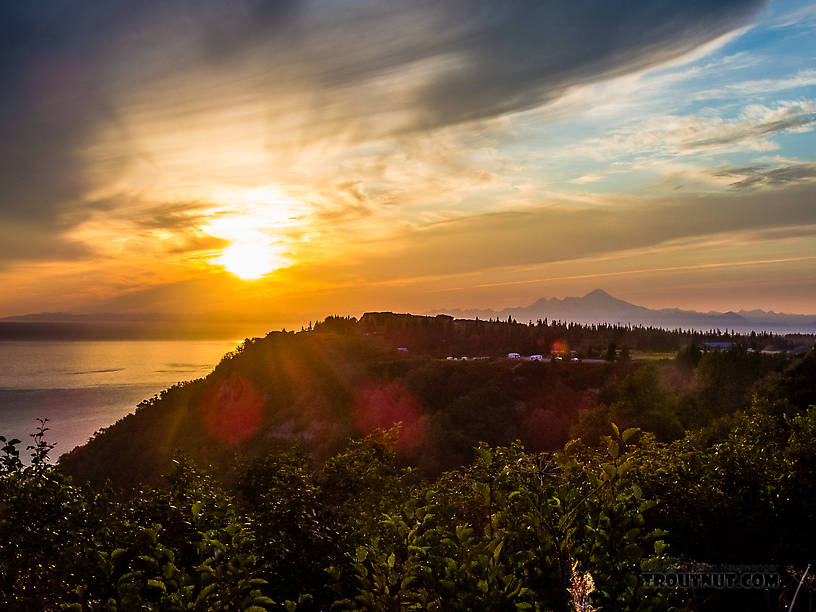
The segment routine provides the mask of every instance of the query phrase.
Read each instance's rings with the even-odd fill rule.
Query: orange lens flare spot
[[[254,435],[260,427],[263,415],[264,398],[251,382],[235,372],[228,379],[216,383],[216,387],[206,394],[200,408],[202,421],[210,437],[231,444],[236,444]]]
[[[378,429],[388,429],[398,423],[402,424],[398,440],[398,450],[405,452],[416,449],[425,439],[427,422],[422,406],[403,386],[395,382],[374,383],[364,386],[355,393],[353,413],[358,430],[364,434],[369,434]]]
[[[559,354],[563,354],[567,352],[568,348],[567,344],[561,341],[552,343],[552,350],[551,348],[553,354],[557,353]]]

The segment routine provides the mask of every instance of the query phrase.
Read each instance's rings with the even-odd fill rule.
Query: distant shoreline
[[[5,320],[0,322],[0,341],[106,341],[149,340],[153,341],[192,340],[234,340],[252,337],[264,336],[273,328],[264,324],[207,323],[174,321],[148,322],[89,321],[67,322],[41,321],[19,321]]]

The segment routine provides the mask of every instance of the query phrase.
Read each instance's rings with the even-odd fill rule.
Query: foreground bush
[[[757,406],[751,414],[739,416],[726,441],[707,447],[693,436],[666,445],[632,427],[622,432],[615,426],[596,448],[575,440],[555,455],[528,453],[519,444],[503,447],[477,446],[473,464],[427,481],[397,459],[394,431],[356,441],[327,461],[316,462],[302,449],[288,448],[236,466],[229,490],[180,455],[160,488],[125,492],[78,487],[48,460],[45,422],[33,438],[28,466],[19,459],[19,441],[0,438],[0,599],[8,610],[549,610],[553,611],[707,609],[786,609],[794,579],[772,593],[707,593],[702,599],[683,591],[643,586],[640,574],[686,561],[756,561],[739,557],[750,549],[763,563],[805,559],[815,540],[805,520],[814,512],[812,496],[796,496],[796,491],[813,491],[815,409],[789,417],[772,417]],[[723,512],[732,522],[732,532],[718,532]]]
[[[302,451],[286,450],[239,466],[234,487],[228,492],[180,456],[163,487],[121,495],[78,487],[49,462],[44,425],[34,437],[29,466],[20,461],[17,440],[4,440],[0,483],[0,597],[10,609],[200,610],[317,609],[571,610],[578,604],[625,610],[665,609],[662,593],[644,591],[636,577],[642,566],[661,559],[660,532],[646,533],[644,514],[652,507],[629,476],[626,447],[635,430],[610,437],[605,457],[583,457],[566,451],[554,457],[527,453],[519,446],[477,449],[477,461],[468,467],[425,482],[397,461],[393,434],[382,434],[356,443],[318,467]]]

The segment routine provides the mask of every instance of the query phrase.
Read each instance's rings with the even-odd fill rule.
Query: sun
[[[267,186],[241,191],[226,191],[215,194],[212,199],[223,200],[224,204],[212,210],[209,220],[199,227],[201,231],[213,237],[228,241],[229,245],[208,262],[222,267],[235,276],[245,280],[255,280],[266,276],[276,270],[292,265],[292,237],[286,232],[302,224],[303,212],[296,201],[274,187]]]
[[[238,277],[245,280],[252,280],[260,278],[280,267],[283,263],[272,247],[261,243],[236,243],[226,248],[216,262],[228,271]]]

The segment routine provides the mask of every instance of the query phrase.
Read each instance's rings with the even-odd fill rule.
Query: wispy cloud
[[[249,149],[256,159],[277,162],[278,173],[298,166],[309,154],[394,135],[490,118],[554,102],[571,87],[655,66],[689,52],[744,25],[764,3],[760,0],[702,2],[693,7],[680,3],[658,7],[644,0],[615,6],[583,0],[564,4],[511,2],[407,2],[399,4],[241,0],[227,4],[204,0],[192,7],[182,3],[122,1],[102,11],[90,0],[70,3],[3,3],[0,9],[0,128],[8,144],[0,154],[5,179],[0,183],[1,220],[27,226],[27,231],[53,237],[78,220],[76,211],[88,205],[88,194],[117,185],[128,199],[149,187],[177,191],[189,184],[198,160],[239,180]],[[43,223],[43,218],[62,219],[62,225]]]
[[[600,174],[590,173],[576,178],[571,180],[570,182],[576,184],[584,184],[593,183],[598,181],[603,180],[604,176]]]
[[[739,115],[732,119],[714,116],[688,115],[655,116],[618,130],[612,136],[587,140],[581,149],[599,156],[633,152],[641,154],[654,153],[679,156],[714,150],[736,150],[767,151],[777,147],[770,138],[785,132],[811,130],[816,122],[816,103],[812,100],[781,101],[771,106],[755,104],[744,107]]]
[[[684,271],[694,271],[759,266],[766,266],[770,264],[783,264],[797,262],[806,262],[816,260],[816,256],[802,256],[800,257],[752,260],[748,261],[726,262],[719,262],[632,269],[593,273],[555,276],[512,281],[484,283],[473,285],[477,288],[488,287],[501,287],[532,284],[539,285],[556,281],[577,280],[592,280],[607,279],[611,277],[651,275],[658,273]]]
[[[773,20],[770,27],[776,29],[782,29],[796,27],[812,27],[816,26],[816,5],[810,4],[780,15]]]
[[[782,78],[760,79],[751,79],[735,83],[731,83],[714,89],[708,89],[695,94],[696,99],[701,100],[723,98],[732,98],[739,96],[773,93],[816,85],[816,70],[812,69],[799,71],[791,76]]]
[[[745,189],[754,188],[765,185],[778,186],[816,180],[816,163],[803,163],[799,164],[773,167],[765,165],[726,168],[715,172],[716,176],[734,178],[739,178],[730,185],[736,189]]]

